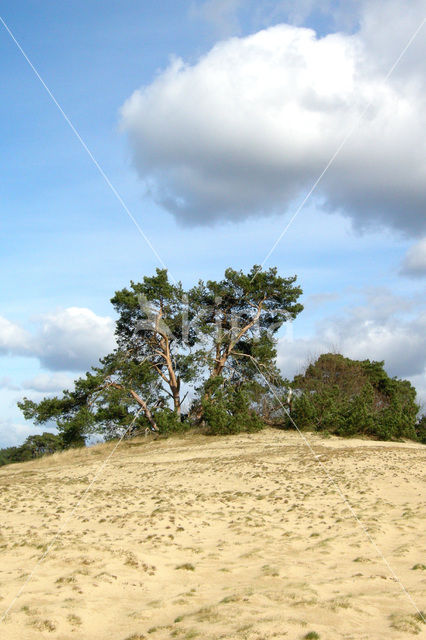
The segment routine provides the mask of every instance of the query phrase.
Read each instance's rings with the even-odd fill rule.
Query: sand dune
[[[365,534],[370,535],[420,609],[426,609],[425,472],[425,446],[308,436],[324,467],[337,482],[359,518],[359,524],[297,433],[269,430],[259,433],[220,438],[193,436],[159,441],[129,441],[118,449],[72,518],[68,516],[111,449],[111,444],[0,469],[0,616],[6,609],[48,545],[58,535],[56,542],[0,626],[1,639],[49,638],[53,640],[206,639],[248,640],[316,638],[334,640],[424,637],[426,630],[414,607]]]

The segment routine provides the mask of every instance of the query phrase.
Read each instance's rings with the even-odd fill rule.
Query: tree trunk
[[[174,409],[177,415],[180,416],[181,414],[181,409],[180,394],[179,385],[175,386],[177,387],[171,387],[172,396],[173,396]]]
[[[136,392],[131,389],[127,389],[123,386],[119,384],[111,382],[107,385],[125,392],[128,392],[139,405],[143,410],[145,415],[153,430],[157,432],[159,431],[151,412],[147,404]]]
[[[180,385],[180,380],[175,371],[174,368],[170,350],[170,343],[168,335],[160,327],[160,322],[162,315],[162,311],[159,311],[156,317],[155,331],[160,337],[160,342],[159,346],[161,354],[165,361],[169,377],[169,379],[159,371],[161,376],[169,386],[173,400],[174,410],[179,417],[181,414]]]
[[[145,401],[132,390],[129,390],[130,394],[135,400],[142,408],[147,419],[151,425],[153,429],[154,430],[158,432],[159,430],[156,424],[151,412],[148,407]]]

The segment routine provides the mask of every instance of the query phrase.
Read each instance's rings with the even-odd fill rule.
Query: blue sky
[[[1,15],[173,275],[189,286],[200,278],[219,278],[227,266],[246,269],[263,259],[335,150],[370,101],[371,108],[267,262],[285,275],[297,274],[304,292],[305,311],[281,340],[279,351],[282,370],[291,376],[312,355],[335,347],[351,357],[384,358],[391,374],[411,378],[422,401],[426,399],[425,288],[426,259],[425,186],[425,29],[419,33],[389,80],[385,75],[421,22],[425,4],[390,1],[384,14],[380,2],[297,2],[217,0],[182,2],[83,2],[57,3],[49,2],[3,2]],[[40,83],[4,27],[0,24],[0,65],[2,96],[0,107],[1,198],[0,203],[0,447],[19,442],[36,429],[22,419],[15,402],[24,395],[37,399],[59,390],[112,346],[113,315],[109,300],[115,290],[161,266]]]

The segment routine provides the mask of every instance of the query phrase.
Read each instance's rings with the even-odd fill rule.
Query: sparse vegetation
[[[262,432],[230,437],[214,437],[193,433],[163,441],[136,438],[122,443],[101,480],[92,487],[79,517],[68,519],[69,513],[115,445],[110,442],[90,448],[68,450],[15,467],[0,469],[1,546],[5,567],[0,593],[4,610],[8,604],[8,594],[18,590],[65,520],[67,525],[51,550],[36,588],[44,597],[35,602],[30,592],[16,607],[6,629],[9,636],[19,637],[19,626],[36,636],[66,635],[103,637],[102,618],[96,630],[91,615],[103,603],[110,632],[117,638],[183,639],[188,634],[200,639],[227,636],[242,640],[285,637],[301,640],[307,632],[321,634],[338,619],[341,636],[353,633],[351,622],[355,613],[363,627],[372,623],[371,635],[410,636],[422,623],[414,617],[389,619],[388,614],[397,610],[394,590],[378,557],[368,556],[363,533],[337,498],[332,485],[322,482],[314,461],[297,434],[265,428]],[[354,443],[326,441],[315,435],[312,439],[318,453],[327,458],[345,493],[370,531],[378,521],[383,529],[374,533],[380,546],[385,539],[390,563],[394,563],[402,552],[406,561],[399,564],[401,580],[409,582],[414,600],[421,599],[423,569],[410,570],[422,562],[420,537],[424,506],[418,495],[424,470],[422,445]],[[363,607],[366,598],[381,605],[374,621]],[[113,620],[114,595],[118,593],[124,593]],[[407,603],[400,602],[403,615],[411,613]],[[324,590],[330,575],[334,578],[329,589]],[[49,632],[46,619],[57,627]],[[395,486],[395,492],[385,492],[384,487]]]
[[[421,613],[411,614],[398,614],[396,613],[391,615],[391,627],[399,631],[409,633],[416,635],[423,631],[421,626],[426,618],[425,614],[422,611]]]
[[[176,570],[180,570],[195,571],[195,568],[193,564],[189,563],[185,563],[175,567]]]
[[[82,621],[80,617],[74,614],[69,614],[67,617],[68,622],[73,626],[80,626],[82,623]]]

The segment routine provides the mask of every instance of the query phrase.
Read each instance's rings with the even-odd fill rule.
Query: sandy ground
[[[323,464],[322,468],[297,433],[270,430],[220,439],[195,436],[158,441],[140,440],[122,444],[70,519],[70,513],[113,446],[108,444],[77,453],[69,452],[33,462],[0,469],[0,617],[8,607],[55,535],[57,540],[0,625],[0,637],[5,640],[43,638],[63,640],[219,639],[244,640],[320,638],[330,640],[424,637],[426,629],[414,607],[366,535],[367,531],[421,611],[426,609],[425,470],[425,446],[309,437]],[[335,486],[329,482],[325,470],[334,478],[361,521],[357,523]]]

